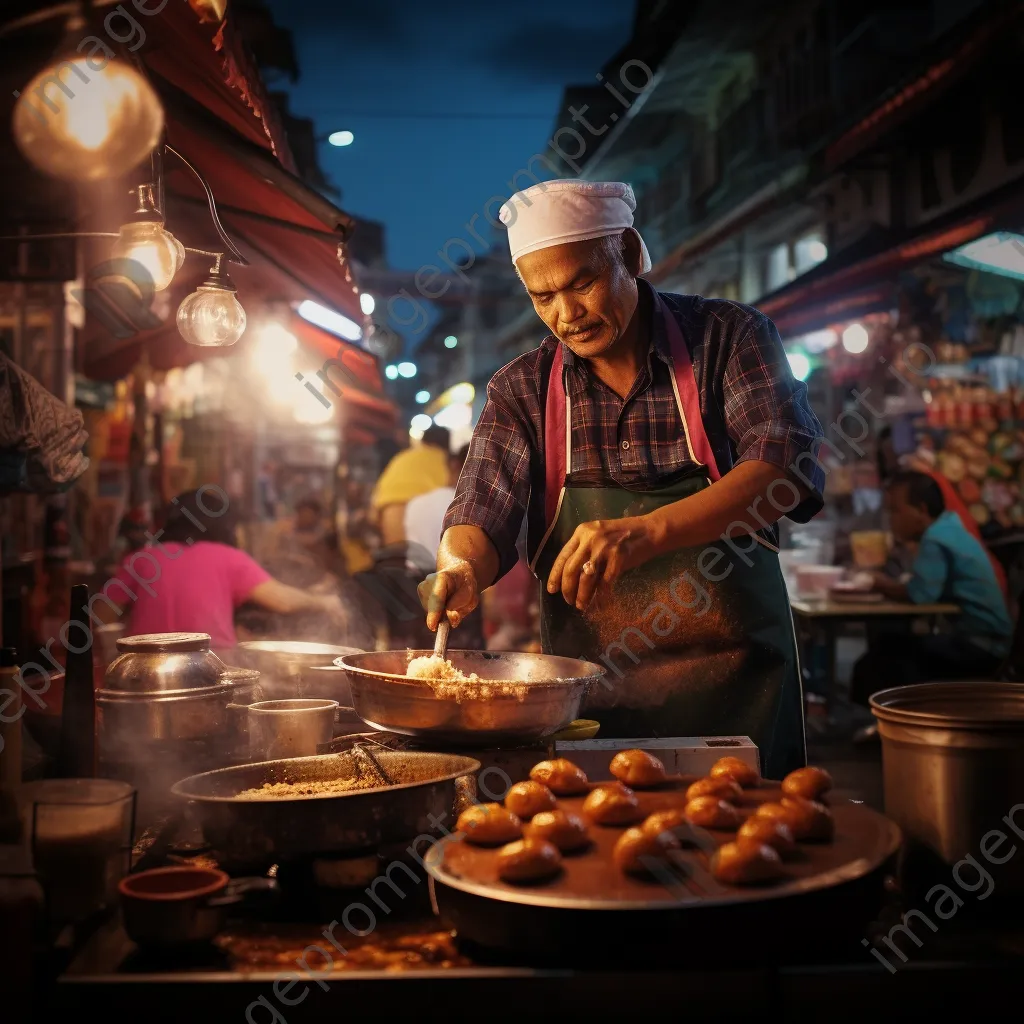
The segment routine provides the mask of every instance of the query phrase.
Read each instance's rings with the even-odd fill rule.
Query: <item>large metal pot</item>
[[[214,737],[228,733],[228,706],[232,701],[234,688],[230,681],[206,687],[173,691],[158,691],[146,693],[127,693],[118,691],[102,690],[97,693],[97,729],[104,752],[112,753],[118,750],[138,751],[140,740],[188,740]]]
[[[217,685],[226,666],[210,649],[211,637],[205,633],[161,633],[135,635],[116,639],[116,647],[121,654],[110,663],[105,673],[104,690],[143,693],[205,688]]]
[[[262,688],[266,699],[314,698],[335,700],[343,707],[351,706],[351,696],[346,675],[334,665],[335,658],[363,652],[356,648],[311,642],[293,641],[260,640],[239,642],[237,655],[244,665],[260,670]]]
[[[1019,835],[1005,819],[1012,818],[1017,830],[1024,829],[1024,685],[992,682],[927,683],[884,690],[870,698],[882,742],[885,812],[902,827],[908,843],[906,865],[909,876],[920,872],[923,879],[943,871],[948,881],[950,867],[969,854],[986,864],[984,851],[995,837],[988,837],[983,850],[983,838],[993,830],[1002,830],[1010,839],[997,854],[1000,860]],[[1001,892],[1024,892],[1024,857],[1022,853],[991,869]]]
[[[251,672],[233,676],[210,648],[210,635],[202,633],[141,634],[117,639],[120,655],[108,666],[103,687],[96,692],[97,744],[98,764],[102,775],[130,782],[139,792],[139,812],[143,820],[157,814],[169,796],[170,785],[185,774],[237,763],[247,757],[245,728],[229,710],[230,704],[255,700],[253,688],[257,677]]]

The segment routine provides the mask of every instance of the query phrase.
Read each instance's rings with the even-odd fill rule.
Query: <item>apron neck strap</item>
[[[545,503],[545,523],[550,524],[554,520],[560,494],[570,469],[571,455],[571,426],[567,411],[562,343],[558,341],[549,375],[545,404],[544,427]]]
[[[676,318],[658,297],[655,290],[655,308],[661,312],[666,331],[673,371],[673,387],[689,451],[693,460],[706,469],[709,480],[716,481],[721,478],[714,452],[706,433],[700,403],[700,396],[696,381],[690,352]]]
[[[672,361],[674,393],[689,452],[693,460],[704,467],[711,482],[721,478],[712,447],[705,431],[700,405],[700,398],[689,350],[676,319],[654,291],[655,315],[662,315]],[[543,429],[545,480],[545,521],[548,526],[553,522],[564,483],[571,470],[571,427],[564,378],[563,344],[558,341],[550,370],[547,388]]]

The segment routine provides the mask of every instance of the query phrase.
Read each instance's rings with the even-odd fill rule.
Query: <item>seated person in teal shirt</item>
[[[871,694],[887,687],[925,681],[987,679],[993,675],[1008,652],[1013,628],[1003,595],[989,559],[982,545],[966,531],[956,514],[945,510],[941,491],[933,479],[922,473],[904,472],[893,477],[886,494],[891,530],[896,541],[918,544],[910,578],[904,583],[880,573],[875,575],[875,589],[888,598],[916,603],[952,603],[961,607],[961,614],[952,618],[952,632],[919,636],[908,632],[883,634],[871,639],[868,652],[854,666],[851,698],[866,705]]]

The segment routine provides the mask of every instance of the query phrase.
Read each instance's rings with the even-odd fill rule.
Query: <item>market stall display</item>
[[[631,957],[650,955],[682,962],[694,954],[704,956],[712,936],[749,928],[774,934],[798,929],[811,930],[829,914],[846,924],[871,911],[882,896],[882,876],[900,845],[900,832],[890,821],[860,804],[826,794],[829,806],[787,795],[780,785],[748,775],[728,818],[696,825],[685,797],[696,778],[667,776],[656,786],[634,792],[620,782],[593,784],[589,794],[559,797],[555,814],[578,818],[587,839],[567,848],[549,850],[533,835],[504,846],[461,842],[457,833],[440,842],[425,860],[440,915],[454,924],[460,937],[490,948],[516,951],[532,958],[601,955],[622,935],[630,935]],[[804,771],[788,777],[787,790],[806,789],[811,778],[819,795],[827,793],[824,774]],[[623,812],[609,816],[593,812],[611,803]],[[726,759],[718,771],[739,770]],[[697,798],[719,804],[715,796]]]

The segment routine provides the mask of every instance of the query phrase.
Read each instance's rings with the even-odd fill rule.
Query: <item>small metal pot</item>
[[[982,840],[991,830],[1001,830],[1014,841],[1013,830],[1004,820],[1016,806],[1024,805],[1024,684],[987,682],[928,683],[890,689],[874,694],[870,701],[882,742],[885,811],[902,829],[907,840],[907,874],[921,873],[922,881],[939,870],[949,877],[949,867],[968,855],[982,857]],[[1001,891],[1024,893],[1024,855],[1019,855],[993,869]],[[1013,816],[1018,828],[1024,827],[1024,808]]]
[[[248,706],[250,747],[250,757],[255,762],[316,755],[318,746],[328,743],[333,738],[335,717],[339,706],[336,701],[312,699],[290,699],[259,702]]]

